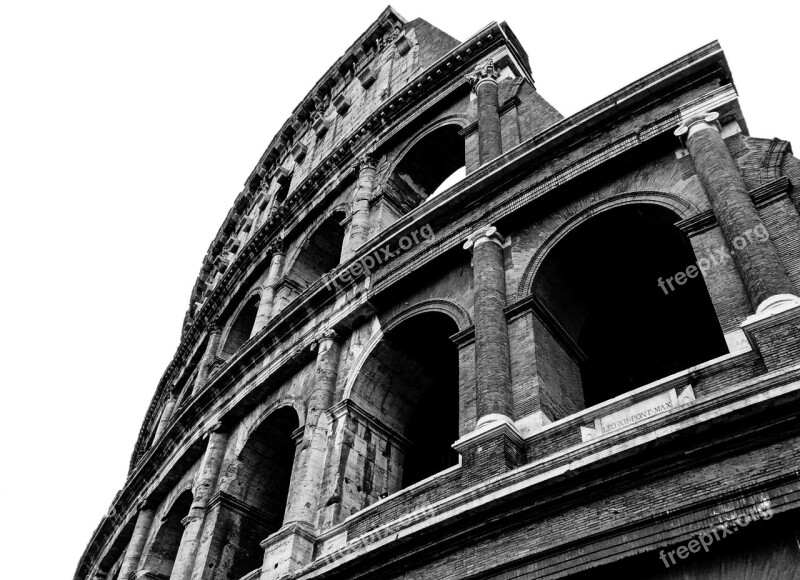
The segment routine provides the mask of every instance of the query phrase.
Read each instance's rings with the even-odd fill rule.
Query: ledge
[[[717,396],[666,413],[658,419],[639,423],[631,428],[576,445],[557,454],[522,466],[512,471],[485,481],[379,527],[362,536],[350,539],[342,548],[319,559],[292,577],[308,579],[322,577],[369,554],[375,555],[392,544],[445,525],[462,519],[470,514],[477,518],[485,512],[496,515],[509,505],[525,503],[523,497],[534,497],[541,486],[558,485],[564,492],[577,475],[594,470],[601,464],[606,465],[647,453],[652,458],[653,447],[677,438],[684,432],[706,432],[712,425],[725,426],[729,417],[748,409],[753,413],[772,408],[780,400],[800,401],[800,365],[726,389]],[[727,495],[734,497],[741,491],[733,489]],[[776,484],[785,481],[783,476],[771,482]],[[371,562],[388,563],[388,559],[378,559]],[[664,545],[673,540],[659,538]],[[437,550],[434,542],[428,549]]]

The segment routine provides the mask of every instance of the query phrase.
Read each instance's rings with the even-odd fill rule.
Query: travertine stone
[[[119,580],[128,580],[130,576],[136,572],[148,534],[149,535],[155,512],[152,506],[146,504],[140,507],[132,536],[125,554],[124,560],[118,576]]]
[[[217,486],[217,482],[229,434],[217,426],[208,433],[208,443],[193,490],[193,501],[188,515],[183,521],[185,528],[175,560],[170,580],[187,580],[192,577],[196,554],[201,538],[205,516],[205,510],[212,495]]]

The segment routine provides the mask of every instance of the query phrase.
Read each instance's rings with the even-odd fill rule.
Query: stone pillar
[[[316,538],[317,510],[323,485],[324,467],[328,433],[327,416],[324,412],[331,407],[337,376],[340,345],[336,333],[332,330],[326,330],[317,337],[317,355],[314,385],[308,402],[300,452],[297,459],[289,490],[283,527],[261,543],[266,552],[260,580],[275,580],[308,564],[312,559]]]
[[[159,440],[171,418],[177,400],[177,396],[171,387],[167,396],[166,401],[162,412],[154,435],[153,442],[154,443]]]
[[[332,404],[337,375],[340,347],[337,334],[332,330],[327,330],[317,337],[317,355],[314,387],[309,397],[300,459],[289,494],[285,518],[285,523],[298,522],[306,523],[313,527],[316,523],[315,518],[323,477],[323,470],[327,439],[327,422],[324,413]]]
[[[471,75],[467,77],[472,84],[477,97],[477,105],[479,152],[479,164],[483,165],[502,154],[502,143],[501,124],[499,110],[498,80],[499,74],[496,70],[492,59],[487,59],[485,63]]]
[[[784,266],[771,240],[759,233],[766,231],[737,166],[721,135],[717,113],[697,115],[688,119],[674,132],[678,137],[685,138],[686,146],[693,160],[698,177],[708,197],[747,290],[754,308],[759,313],[791,303],[800,303]]]
[[[197,549],[201,539],[206,508],[217,486],[217,482],[229,435],[221,430],[221,425],[217,424],[208,434],[208,444],[201,463],[193,491],[193,500],[188,514],[183,521],[185,527],[178,552],[176,556],[170,580],[188,580],[192,575]]]
[[[505,274],[502,245],[503,238],[494,227],[488,226],[480,229],[470,236],[464,245],[464,249],[472,249],[473,258],[475,339],[477,400],[477,427],[496,420],[510,421],[513,413],[508,327],[504,311],[506,304]]]
[[[207,346],[199,365],[199,369],[192,390],[193,395],[201,390],[206,383],[212,366],[218,353],[220,340],[222,332],[222,328],[220,324],[215,321],[209,326],[209,336]]]
[[[124,558],[118,577],[119,580],[127,580],[134,575],[137,570],[145,542],[149,534],[154,516],[154,509],[145,503],[141,505],[137,517],[133,533],[126,550]]]
[[[365,243],[369,237],[370,227],[369,216],[370,212],[369,205],[373,191],[374,179],[376,171],[376,163],[374,157],[370,154],[365,154],[356,164],[359,173],[357,185],[352,204],[352,211],[350,233],[346,255],[342,261],[345,261],[355,254],[357,249]]]
[[[284,263],[284,249],[282,240],[276,240],[269,246],[272,253],[269,270],[262,291],[255,322],[251,335],[253,336],[265,328],[272,316],[275,295],[275,291]]]

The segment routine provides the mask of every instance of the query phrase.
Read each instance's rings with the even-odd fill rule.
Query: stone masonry
[[[208,251],[191,295],[177,351],[158,384],[132,455],[128,477],[79,559],[75,580],[482,579],[646,577],[651,578],[793,578],[800,567],[800,486],[796,466],[800,457],[800,165],[787,141],[749,136],[726,57],[716,42],[699,48],[566,119],[539,94],[527,55],[507,23],[491,23],[461,42],[422,19],[406,20],[389,6],[351,45],[293,110],[246,180]],[[731,536],[700,545],[723,527]]]

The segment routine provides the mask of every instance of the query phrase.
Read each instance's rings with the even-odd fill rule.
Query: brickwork
[[[81,558],[75,580],[140,577],[191,580],[300,580],[346,578],[552,578],[627,569],[688,537],[744,507],[768,497],[777,519],[759,524],[771,538],[800,507],[797,479],[800,340],[797,309],[788,304],[753,315],[762,298],[796,291],[800,280],[800,219],[797,190],[800,168],[787,141],[747,137],[727,64],[716,42],[677,60],[566,120],[535,89],[527,56],[507,25],[493,23],[461,43],[423,20],[405,21],[389,7],[324,75],[272,141],[212,243],[195,287],[178,351],[158,387],[134,451],[129,477]],[[598,335],[609,343],[630,320],[658,320],[635,302],[608,301],[627,270],[646,273],[645,287],[658,293],[653,262],[679,255],[654,250],[635,264],[613,262],[613,256],[642,256],[626,248],[646,225],[664,234],[653,246],[679,241],[696,258],[730,244],[740,228],[766,227],[770,243],[755,243],[693,280],[711,317],[654,323],[637,341],[660,352],[658,379],[598,398],[587,386],[591,313],[603,315]],[[669,330],[679,343],[718,332],[727,348],[674,370],[675,344],[654,340]],[[667,396],[672,406],[615,431],[586,438],[604,418]],[[340,273],[368,255],[389,252],[386,261],[336,288],[326,284],[326,272]],[[722,130],[696,130],[681,144],[672,131],[708,109],[719,112]],[[586,281],[586,255],[617,267]],[[442,194],[429,196],[462,163],[468,175]],[[403,238],[424,226],[435,234],[397,252]],[[580,237],[600,222],[615,228]],[[729,551],[718,560],[740,567]],[[617,214],[629,221],[604,221]]]
[[[698,129],[688,135],[687,144],[703,187],[708,195],[729,247],[733,246],[734,240],[739,239],[747,232],[763,226],[737,167],[717,129],[705,124],[707,129]],[[762,241],[757,239],[737,248],[733,256],[755,308],[766,299],[776,295],[795,293],[785,269],[771,241]]]

